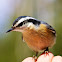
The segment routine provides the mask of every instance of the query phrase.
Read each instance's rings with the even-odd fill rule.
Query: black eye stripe
[[[37,23],[39,26],[40,23],[41,22],[34,19],[30,19],[26,21],[31,22],[36,25]]]
[[[23,25],[23,22],[22,22],[15,27],[19,27]]]
[[[27,20],[25,21],[24,21],[17,25],[16,27],[19,27],[25,24],[26,22],[27,24]]]
[[[17,25],[16,27],[19,27],[29,22],[31,22],[36,25],[38,24],[39,26],[40,23],[41,22],[33,19],[28,19],[30,20],[26,20]]]

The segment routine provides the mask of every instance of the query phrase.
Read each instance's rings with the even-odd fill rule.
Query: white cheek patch
[[[28,23],[27,27],[31,29],[37,30],[38,28],[38,26],[37,26],[32,23]]]
[[[28,26],[27,27],[33,26],[33,23],[27,23]]]
[[[26,18],[22,18],[13,26],[15,27],[22,22],[26,20],[32,19],[36,19],[32,17],[24,17]]]

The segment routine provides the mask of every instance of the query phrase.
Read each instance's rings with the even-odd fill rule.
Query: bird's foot
[[[48,55],[49,52],[48,51],[44,51],[41,55],[46,54],[44,55]]]
[[[45,56],[49,55],[49,50],[47,46],[46,50],[40,55],[45,54]]]
[[[37,62],[37,57],[35,57],[35,62]]]
[[[45,54],[43,55],[47,56],[48,55],[49,57],[49,53],[52,53],[48,51],[44,51],[41,55]]]
[[[34,56],[33,57],[35,60],[35,62],[37,61],[37,56],[32,55]]]
[[[45,56],[49,55],[49,51],[45,51]]]

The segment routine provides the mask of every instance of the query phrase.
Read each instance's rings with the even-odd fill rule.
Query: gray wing
[[[48,29],[52,31],[52,32],[56,37],[56,32],[54,28],[50,25],[47,23],[43,21],[41,21],[41,23],[46,25]]]
[[[48,25],[47,24],[47,28],[52,31],[53,34],[56,35],[56,31],[55,30],[52,26]]]

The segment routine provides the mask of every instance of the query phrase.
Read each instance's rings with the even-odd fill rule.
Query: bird
[[[37,56],[39,52],[44,51],[44,52],[49,51],[49,48],[53,46],[56,42],[56,31],[55,30],[52,26],[45,22],[37,19],[30,16],[19,16],[19,17],[14,20],[16,21],[14,21],[12,26],[11,29],[9,29],[6,33],[13,31],[21,32],[22,34],[22,40],[25,41],[29,48],[30,48],[34,51],[36,52],[36,56]]]

